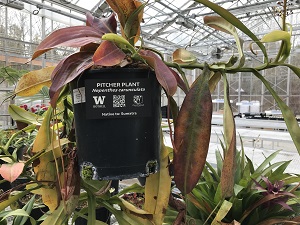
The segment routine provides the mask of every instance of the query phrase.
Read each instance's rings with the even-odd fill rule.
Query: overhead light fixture
[[[195,28],[195,24],[194,24],[190,21],[184,18],[180,17],[176,20],[176,21],[175,23],[179,25],[181,25],[189,29],[193,29]]]

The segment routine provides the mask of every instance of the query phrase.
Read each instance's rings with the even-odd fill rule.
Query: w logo
[[[93,96],[94,101],[96,105],[100,105],[98,104],[103,105],[104,103],[104,99],[105,101],[106,96]]]

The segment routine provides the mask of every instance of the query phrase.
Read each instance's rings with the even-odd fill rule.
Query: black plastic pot
[[[154,72],[144,69],[122,68],[104,68],[106,69],[92,70],[86,72],[78,78],[71,82],[75,121],[76,138],[81,174],[84,178],[118,180],[131,178],[135,177],[146,176],[157,171],[158,169],[160,142],[160,117],[161,113],[160,108],[161,88],[156,79]]]

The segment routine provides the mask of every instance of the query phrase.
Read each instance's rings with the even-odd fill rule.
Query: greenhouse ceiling
[[[149,46],[152,46],[166,53],[170,53],[179,48],[186,48],[195,52],[200,57],[212,57],[217,51],[228,52],[235,51],[235,43],[233,38],[222,32],[216,31],[208,27],[203,24],[203,16],[208,15],[213,15],[212,11],[197,2],[190,0],[149,0],[144,11],[142,27],[142,34],[144,42]],[[0,0],[3,4],[30,12],[35,15],[39,15],[53,20],[62,21],[69,25],[82,24],[85,20],[85,15],[88,10],[98,17],[107,16],[112,13],[105,0],[45,0],[41,1],[35,0],[24,0],[20,1],[12,0]],[[244,22],[247,27],[260,37],[271,30],[277,29],[281,29],[281,22],[278,13],[281,9],[281,1],[267,0],[211,0],[226,9]],[[293,25],[293,41],[294,47],[298,46],[298,39],[300,27],[300,20],[299,16],[300,8],[300,0],[288,0],[289,7],[287,21]],[[246,42],[250,40],[241,33],[240,34],[241,38]]]

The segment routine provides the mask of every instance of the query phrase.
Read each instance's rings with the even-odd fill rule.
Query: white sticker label
[[[85,87],[81,87],[77,89],[74,89],[73,92],[73,100],[74,104],[77,104],[86,102],[85,91]]]

